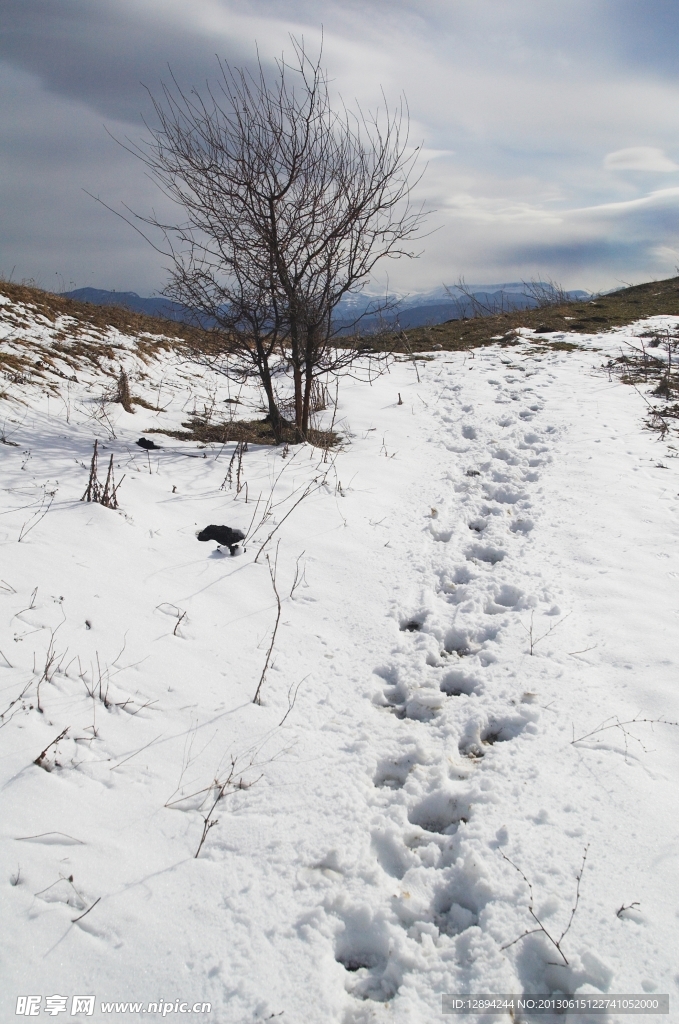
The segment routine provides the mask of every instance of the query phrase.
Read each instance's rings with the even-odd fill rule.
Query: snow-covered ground
[[[343,381],[337,418],[347,439],[341,451],[252,447],[243,455],[239,492],[233,444],[202,446],[153,434],[163,450],[147,454],[133,443],[152,426],[180,423],[191,408],[223,407],[228,385],[166,350],[143,363],[125,338],[116,356],[130,371],[133,392],[166,412],[137,407],[133,416],[104,399],[112,381],[94,366],[63,366],[51,389],[12,377],[2,406],[0,568],[2,1020],[14,1019],[18,996],[39,995],[68,1020],[162,1019],[147,1006],[160,1001],[168,1019],[183,1020],[181,1006],[210,1003],[189,1018],[227,1024],[280,1020],[282,1024],[424,1024],[441,1019],[442,993],[670,993],[670,1021],[677,1016],[679,730],[679,716],[677,628],[679,575],[677,467],[672,441],[643,430],[644,396],[601,371],[602,361],[649,322],[605,336],[575,338],[581,350],[556,352],[524,339],[517,346],[439,354],[425,363],[400,362],[371,384]],[[120,510],[82,502],[94,437],[99,438],[101,479],[113,453]],[[195,531],[211,522],[240,528],[250,536],[237,558],[196,540]],[[278,617],[272,574],[281,600],[280,621],[258,704],[253,703]],[[34,345],[49,344],[50,325],[24,321]],[[74,995],[96,995],[95,1013],[70,1013]],[[115,1002],[140,1002],[144,1010],[101,1008]],[[578,1020],[642,1020],[613,1013]]]

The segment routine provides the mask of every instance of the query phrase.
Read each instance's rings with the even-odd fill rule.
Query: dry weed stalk
[[[239,494],[244,485],[241,479],[242,474],[243,458],[248,449],[248,445],[247,441],[239,441],[236,446],[230,460],[225,478],[220,487],[220,490],[226,489],[227,484],[230,490],[233,486],[233,469],[235,463],[236,469],[236,494]]]
[[[33,763],[42,768],[49,773],[54,766],[59,766],[56,760],[57,753],[56,746],[60,740],[64,738],[71,727],[66,727],[56,738],[49,743],[46,747],[38,756]],[[47,752],[53,747],[55,747],[55,758],[51,765],[46,758]]]
[[[34,514],[32,518],[22,525],[18,540],[20,543],[34,527],[39,524],[49,511],[56,495],[57,489],[50,491],[47,490],[47,486],[44,485],[40,508]]]
[[[641,718],[638,713],[631,719],[622,722],[617,716],[612,716],[587,733],[576,738],[573,725],[573,738],[570,745],[575,745],[601,733],[613,729],[618,729],[623,733],[626,759],[628,754],[628,739],[632,739],[639,743],[642,749],[646,753],[646,748],[640,739],[629,732],[626,727],[635,724],[662,724],[677,727],[679,722],[668,720],[662,716],[657,718]]]
[[[98,503],[108,508],[118,509],[117,492],[124,479],[124,475],[117,485],[114,480],[113,465],[113,453],[110,457],[105,483],[103,489],[98,479],[98,440],[95,438],[93,454],[91,462],[87,487],[80,501]]]
[[[133,412],[131,395],[128,376],[125,370],[121,368],[117,383],[116,390],[113,397],[113,402],[121,404],[124,410],[129,413]]]
[[[215,780],[214,786],[215,798],[207,813],[203,816],[203,828],[202,833],[194,858],[197,859],[203,846],[209,832],[219,822],[219,818],[211,818],[218,804],[224,797],[228,788],[231,787],[235,769],[236,759],[232,758],[231,768],[226,778],[220,782],[219,780]],[[239,781],[239,788],[244,788],[241,777]]]
[[[249,771],[257,768],[263,763],[270,763],[271,759],[265,762],[256,762],[257,752],[251,752],[250,760],[242,767],[245,755],[231,755],[229,765],[225,775],[218,771],[213,780],[208,786],[188,793],[183,792],[183,780],[186,772],[195,759],[192,755],[192,749],[195,732],[194,728],[189,745],[185,748],[182,768],[177,788],[164,805],[167,809],[191,810],[191,801],[200,798],[199,810],[203,823],[201,837],[193,858],[198,858],[210,830],[218,824],[218,819],[213,817],[216,807],[229,792],[249,789],[261,779],[261,774],[251,781],[245,781],[245,774]],[[208,802],[209,806],[206,812],[202,810]]]
[[[501,855],[521,876],[528,887],[530,895],[528,911],[538,927],[529,929],[513,940],[500,948],[503,950],[507,949],[531,934],[543,933],[557,950],[563,961],[562,965],[556,964],[556,966],[568,966],[569,962],[562,949],[561,944],[571,928],[578,907],[580,896],[580,885],[586,862],[589,846],[585,848],[581,867],[577,877],[575,901],[567,925],[557,940],[547,930],[534,910],[534,898],[533,887],[521,869],[500,850]]]
[[[266,546],[284,522],[292,513],[302,501],[321,486],[316,479],[307,485],[301,495],[269,534],[260,547],[254,561],[258,562],[260,556]]]
[[[666,330],[662,332],[654,331],[638,337],[639,346],[625,341],[626,351],[621,350],[619,358],[609,360],[605,367],[611,380],[613,372],[617,373],[622,383],[633,386],[648,408],[647,428],[660,433],[662,440],[670,430],[671,421],[679,419],[679,375],[676,368],[679,339]],[[657,383],[650,395],[661,402],[652,402],[639,388],[639,384],[648,384],[653,382]],[[660,349],[662,345],[666,352],[666,358],[650,354],[647,349]]]
[[[295,591],[303,584],[307,586],[305,574],[306,569],[303,567],[300,573],[300,562],[306,552],[304,551],[296,558],[295,572],[289,595],[290,599],[294,598]]]
[[[8,724],[15,714],[27,709],[23,703],[25,697],[32,684],[32,680],[29,680],[15,699],[11,701],[5,710],[0,716],[0,729]],[[16,708],[15,706],[21,702],[21,707]],[[29,705],[29,710],[32,709],[32,705]]]
[[[51,631],[50,641],[47,649],[45,664],[37,684],[36,693],[36,700],[37,710],[42,714],[44,710],[41,704],[40,693],[41,684],[44,682],[48,683],[52,681],[52,677],[57,668],[56,662],[63,660],[65,654],[59,657],[56,652],[54,640],[57,630],[61,627],[57,626],[55,630]]]
[[[285,721],[294,708],[299,690],[301,686],[309,677],[309,675],[307,675],[295,685],[293,682],[290,687],[288,693],[288,707],[283,717],[279,723],[279,728],[283,725]]]
[[[547,631],[538,637],[535,637],[533,621],[534,617],[534,610],[531,613],[530,627],[526,627],[523,623],[520,624],[529,637],[529,652],[532,657],[535,646],[548,636],[571,614],[570,612],[557,622],[552,625]]]
[[[273,650],[280,621],[281,613],[281,601],[276,582],[276,578],[278,554],[278,546],[273,567],[268,554],[266,559],[272,586],[276,600],[277,612],[274,626],[264,665],[256,691],[252,703],[261,704],[261,690],[269,665],[270,660]]]

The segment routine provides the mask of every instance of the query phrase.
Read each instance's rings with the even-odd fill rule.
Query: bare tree
[[[309,431],[311,388],[316,377],[345,370],[357,354],[336,344],[333,311],[345,294],[363,288],[379,259],[415,255],[408,243],[418,234],[424,212],[410,203],[417,149],[408,145],[408,111],[403,100],[393,112],[386,107],[373,115],[332,105],[327,74],[318,58],[311,59],[302,41],[292,38],[293,63],[280,59],[269,79],[260,61],[254,74],[220,62],[217,84],[186,93],[173,77],[159,97],[151,96],[157,120],[145,142],[127,147],[141,159],[166,196],[181,208],[183,220],[173,223],[134,214],[138,221],[164,232],[162,249],[170,258],[171,279],[165,294],[197,312],[204,324],[213,324],[229,334],[229,344],[217,353],[227,373],[241,377],[257,373],[266,393],[273,427],[280,432],[281,418],[272,384],[272,367],[277,360],[291,372],[294,382],[296,437],[302,441]]]

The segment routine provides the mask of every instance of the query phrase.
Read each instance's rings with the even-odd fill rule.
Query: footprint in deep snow
[[[468,524],[468,528],[474,532],[481,533],[485,531],[488,525],[488,520],[480,517],[470,521]]]
[[[373,780],[376,787],[380,788],[399,789],[403,787],[411,771],[416,765],[421,763],[416,753],[413,752],[396,760],[384,760],[379,764]]]
[[[461,696],[470,696],[481,693],[483,689],[482,685],[476,677],[461,670],[455,669],[445,673],[440,683],[440,690],[448,696],[458,697]]]
[[[464,554],[469,561],[479,561],[494,565],[503,560],[506,556],[507,552],[500,548],[476,544],[469,547]]]
[[[510,524],[510,531],[514,533],[519,533],[528,534],[534,529],[534,523],[530,518],[514,520]]]
[[[487,497],[501,504],[505,504],[512,505],[526,498],[525,492],[517,490],[509,486],[505,483],[500,483],[497,487],[489,484],[485,487]]]
[[[468,822],[471,812],[471,807],[469,803],[461,798],[442,791],[438,791],[431,794],[408,811],[408,819],[411,823],[428,832],[446,835],[451,835],[456,832],[460,824]]]
[[[491,615],[495,615],[504,613],[510,610],[518,611],[530,606],[530,602],[527,598],[523,590],[511,584],[503,584],[494,594],[487,599],[484,608],[485,613]]]
[[[392,955],[391,931],[383,914],[374,912],[365,905],[350,907],[345,904],[331,911],[340,923],[335,939],[335,959],[351,977],[347,977],[345,985],[348,992],[360,999],[387,1002],[395,996],[403,977]]]
[[[528,723],[524,718],[493,719],[482,728],[479,727],[479,723],[468,722],[466,735],[459,741],[458,748],[462,755],[472,758],[483,758],[488,748],[493,746],[497,743],[507,742],[517,737],[526,727]]]

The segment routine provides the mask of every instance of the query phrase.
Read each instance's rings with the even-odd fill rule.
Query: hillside
[[[629,287],[585,301],[576,301],[540,309],[522,309],[509,313],[463,320],[454,319],[442,324],[411,327],[398,334],[388,332],[374,344],[377,349],[392,348],[396,351],[428,351],[434,346],[453,351],[480,346],[499,341],[510,342],[517,327],[532,330],[539,334],[592,333],[626,325],[642,318],[660,315],[679,315],[679,277]],[[107,293],[91,290],[97,293],[97,303],[80,301],[27,286],[1,282],[2,293],[15,302],[27,303],[38,313],[54,324],[59,317],[70,316],[80,325],[79,329],[101,331],[111,327],[123,333],[159,335],[209,347],[213,335],[176,320],[153,316],[117,305],[105,305],[102,299]],[[428,308],[419,306],[405,312],[423,318]],[[403,345],[402,334],[408,338],[407,346]]]
[[[0,293],[7,299],[3,311],[4,320],[12,319],[15,329],[12,339],[27,340],[21,330],[36,323],[50,326],[50,336],[58,349],[58,344],[68,338],[70,346],[77,337],[92,341],[110,339],[115,333],[137,337],[162,337],[178,347],[194,346],[209,348],[212,337],[211,333],[169,319],[154,317],[115,305],[98,305],[69,298],[26,285],[0,281]]]
[[[511,341],[511,332],[519,328],[527,328],[539,333],[557,333],[590,334],[629,324],[642,318],[660,315],[679,315],[679,276],[670,279],[633,286],[584,302],[579,301],[540,309],[524,310],[493,316],[464,320],[453,320],[436,326],[416,328],[405,331],[411,351],[426,351],[434,345],[452,351],[484,345],[497,341]],[[387,335],[380,347],[402,346],[394,335]]]

